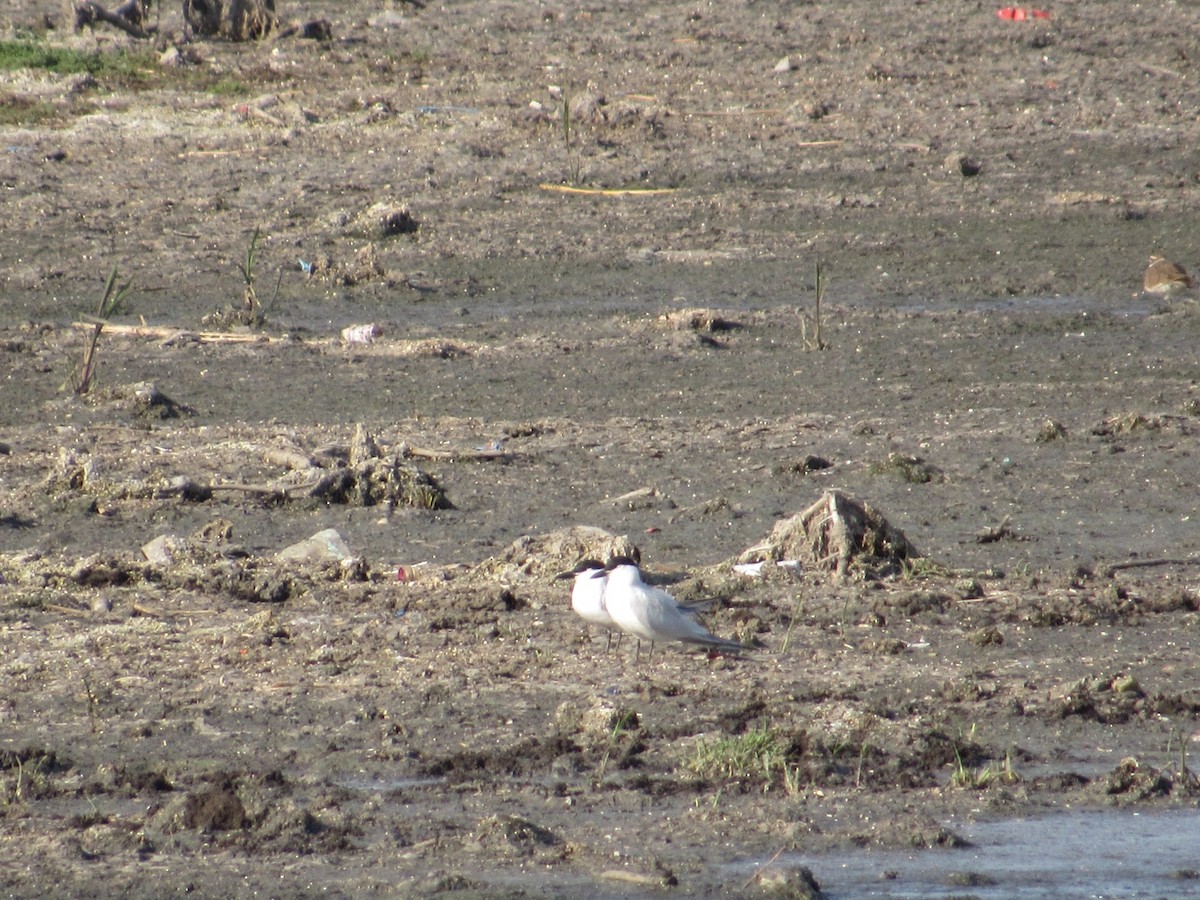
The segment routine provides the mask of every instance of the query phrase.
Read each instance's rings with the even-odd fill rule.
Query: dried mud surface
[[[0,86],[10,105],[49,103],[52,119],[3,126],[0,353],[0,894],[570,896],[804,894],[796,872],[747,877],[780,850],[801,852],[822,883],[821,850],[857,846],[955,848],[954,821],[1073,807],[1195,808],[1198,713],[1200,334],[1195,305],[1137,294],[1148,252],[1194,262],[1200,176],[1199,13],[1176,4],[1061,4],[1048,22],[1004,23],[990,7],[852,1],[835,7],[767,4],[285,4],[285,17],[330,19],[334,40],[195,45],[187,67],[116,85],[9,72]],[[649,660],[584,632],[553,573],[570,565],[572,526],[595,526],[634,542],[651,577],[683,598],[717,597],[709,627],[756,645],[743,659],[657,648]],[[815,567],[740,576],[731,563],[832,487],[872,504],[925,554],[926,563],[835,581]],[[112,262],[136,280],[128,308],[100,338],[95,388],[83,399],[58,391],[85,342],[72,320],[92,310]],[[209,317],[242,303],[238,262],[260,227],[258,294],[271,299],[261,329],[225,331]],[[277,558],[279,550],[333,527],[354,558],[304,564]],[[816,261],[828,277],[820,351],[811,346]],[[658,194],[570,194],[541,187],[568,183],[589,188],[671,188]],[[340,342],[341,328],[373,322],[383,331],[371,345]],[[41,29],[41,7],[9,3],[13,25]],[[102,32],[66,40],[112,52],[127,41]],[[568,148],[557,87],[574,102]],[[140,548],[162,535],[171,555],[148,559]]]

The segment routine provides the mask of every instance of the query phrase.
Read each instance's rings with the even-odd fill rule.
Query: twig
[[[783,853],[785,848],[782,845],[769,860],[757,869],[748,881],[743,885],[741,890],[745,891],[760,877],[761,873],[773,865],[779,857]]]
[[[512,454],[502,450],[436,450],[406,446],[403,455],[407,457],[421,458],[435,460],[453,460],[464,459],[485,460],[510,458]]]
[[[256,117],[278,127],[285,127],[287,122],[257,107],[243,104],[238,106],[238,111],[250,116]]]
[[[1110,576],[1119,570],[1177,565],[1181,566],[1194,565],[1200,565],[1200,557],[1190,557],[1186,558],[1143,560],[1112,564],[1106,570],[1106,575]]]
[[[43,604],[43,609],[68,615],[80,618],[89,618],[92,614],[91,610],[82,609],[55,604]]]
[[[600,873],[601,878],[637,885],[648,886],[655,886],[661,884],[662,878],[640,873],[630,872],[622,870],[606,870]]]
[[[1166,77],[1177,78],[1183,77],[1179,73],[1173,70],[1141,61],[1135,61],[1135,65],[1147,73]]]
[[[232,483],[224,484],[213,484],[207,487],[212,491],[239,491],[250,493],[268,495],[287,495],[290,491],[310,489],[315,486],[315,482],[309,484],[280,486],[245,484]]]
[[[780,108],[767,108],[763,109],[750,109],[730,110],[708,111],[697,111],[689,114],[702,117],[722,117],[745,116],[776,115],[784,114],[784,110]]]
[[[665,194],[677,192],[679,188],[647,188],[613,189],[583,188],[564,185],[559,185],[543,183],[538,186],[543,190],[565,193],[606,196],[641,196]]]
[[[266,496],[288,498],[295,492],[314,491],[321,485],[321,479],[303,484],[277,486],[233,483],[203,484],[182,476],[175,479],[168,485],[155,491],[155,497],[159,499],[175,496],[196,500],[208,500],[215,491],[238,491]]]
[[[213,614],[214,610],[209,609],[177,610],[165,610],[155,609],[138,602],[134,602],[131,607],[132,612],[136,615],[140,615],[153,618],[166,618],[174,616],[192,616]]]
[[[244,148],[217,150],[219,149],[186,151],[177,155],[177,158],[202,157],[216,157],[231,156],[251,152],[257,152],[258,148],[254,147],[246,147]]]
[[[225,332],[192,332],[169,326],[125,325],[106,323],[103,328],[107,333],[121,335],[177,339],[182,335],[201,342],[222,343],[274,343],[285,339],[262,334],[237,334]],[[73,327],[92,330],[96,325],[86,320],[92,317],[81,317],[81,321],[72,322]]]

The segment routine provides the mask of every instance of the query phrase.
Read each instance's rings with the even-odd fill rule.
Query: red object
[[[406,569],[401,565],[397,570],[396,575],[396,581],[404,583],[408,581]]]
[[[1037,9],[1028,9],[1017,7],[1000,8],[997,12],[998,17],[1005,20],[1021,22],[1030,19],[1043,19],[1047,20],[1051,17],[1048,12]]]

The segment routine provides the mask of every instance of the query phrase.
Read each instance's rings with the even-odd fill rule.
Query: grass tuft
[[[39,41],[24,39],[12,41],[0,41],[0,71],[28,69],[63,75],[89,74],[97,78],[105,77],[123,81],[135,81],[143,79],[157,68],[150,50],[86,51],[53,45]]]
[[[95,317],[88,319],[93,328],[85,344],[81,362],[72,372],[70,379],[71,390],[77,395],[87,394],[90,389],[95,371],[97,346],[101,332],[111,316],[122,309],[123,303],[132,285],[131,281],[119,282],[118,266],[114,264],[107,279],[104,292],[99,302]]]
[[[698,743],[692,756],[684,765],[695,774],[707,780],[739,781],[746,785],[759,786],[764,793],[776,786],[782,786],[790,796],[798,793],[803,781],[799,767],[792,762],[792,742],[778,729],[766,723],[761,723],[754,728],[740,735],[724,735]]]

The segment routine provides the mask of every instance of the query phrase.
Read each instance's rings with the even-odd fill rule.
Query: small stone
[[[983,167],[981,163],[971,157],[963,155],[958,159],[958,168],[961,175],[968,178],[976,176],[981,172]]]
[[[1141,695],[1143,692],[1137,679],[1133,676],[1128,674],[1113,679],[1111,683],[1112,690],[1116,693],[1122,694]]]
[[[994,626],[986,626],[973,632],[968,636],[968,640],[973,644],[980,647],[989,646],[1001,646],[1004,642],[1003,634]]]
[[[347,326],[340,333],[341,341],[346,344],[360,344],[365,345],[374,343],[375,339],[383,334],[383,328],[375,323],[364,324]]]
[[[402,234],[415,234],[419,229],[419,222],[406,207],[396,207],[385,210],[382,214],[379,221],[379,229],[381,237],[387,237]]]
[[[777,73],[783,73],[791,71],[794,68],[789,56],[783,56],[775,65],[773,70]]]
[[[605,701],[597,701],[581,718],[580,729],[583,735],[596,744],[603,744],[611,740],[619,732],[632,730],[638,728],[640,723],[637,713],[627,709],[620,709]]]
[[[1034,438],[1036,443],[1049,443],[1067,438],[1067,429],[1060,423],[1052,419],[1048,419],[1043,422]]]
[[[305,540],[285,548],[276,555],[280,561],[315,562],[331,560],[340,562],[351,558],[352,554],[341,535],[334,529],[330,528],[317,533]]]
[[[158,566],[169,566],[174,560],[175,554],[178,548],[178,540],[174,535],[164,534],[158,536],[145,544],[141,548],[142,553],[151,564]]]
[[[790,866],[772,865],[765,867],[755,876],[755,880],[762,891],[766,892],[768,896],[792,898],[799,900],[822,900],[826,897],[811,870],[805,866]]]

